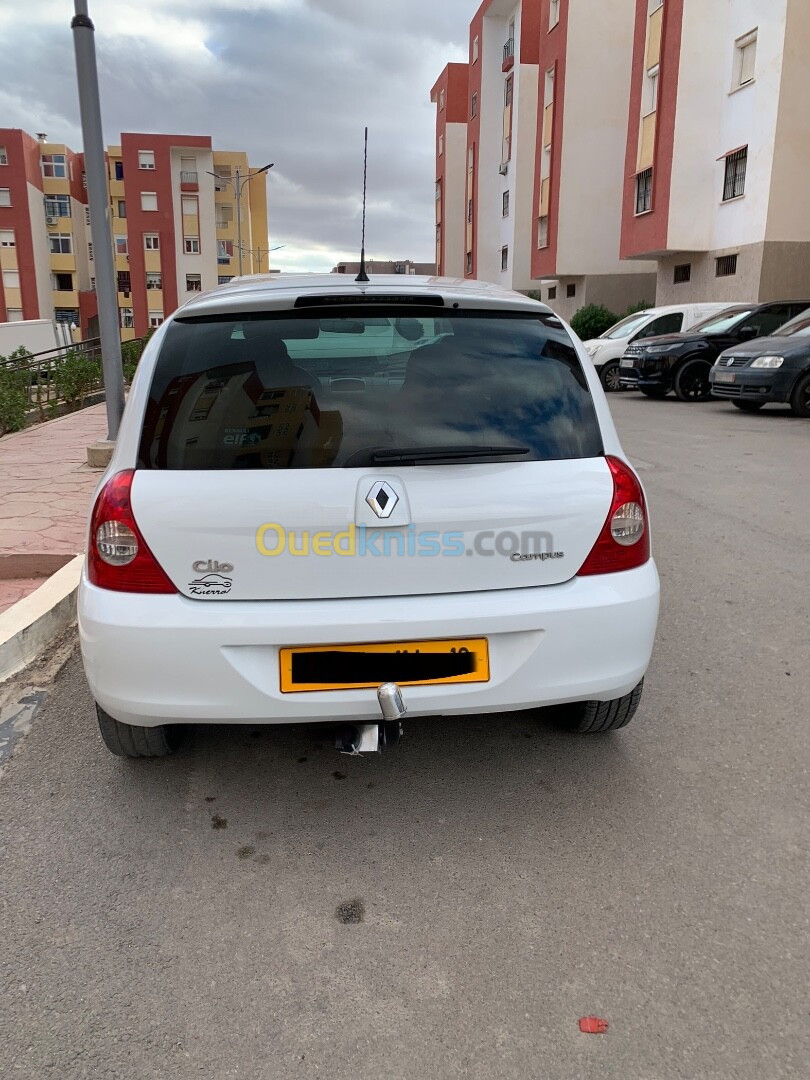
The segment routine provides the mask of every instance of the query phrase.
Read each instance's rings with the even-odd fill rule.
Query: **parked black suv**
[[[687,332],[651,338],[629,346],[620,364],[620,385],[627,389],[637,389],[649,397],[664,397],[673,389],[680,400],[689,402],[709,400],[712,389],[709,377],[713,364],[721,352],[752,339],[775,334],[780,327],[810,307],[810,300],[752,305],[736,304],[698,324]]]
[[[778,335],[758,339],[734,347],[720,356],[711,371],[710,378],[713,396],[730,400],[739,410],[754,413],[770,402],[788,403],[796,416],[810,419],[810,310],[781,328]]]

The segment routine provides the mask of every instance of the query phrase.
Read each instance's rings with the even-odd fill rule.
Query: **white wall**
[[[656,273],[656,262],[621,261],[619,256],[635,18],[636,0],[581,0],[569,6],[560,187],[557,266],[559,276]],[[554,94],[559,101],[560,87]]]
[[[508,284],[514,289],[527,290],[532,287],[531,263],[532,247],[535,240],[534,217],[534,203],[538,108],[538,65],[516,64],[513,115],[512,159],[509,174],[512,184],[510,199],[511,205],[509,222],[511,230],[510,251],[510,272]]]
[[[684,7],[669,226],[669,249],[681,251],[724,249],[763,241],[766,227],[781,80],[781,64],[784,41],[787,0],[736,0],[732,3],[686,0]],[[732,93],[736,39],[758,27],[756,82]],[[720,156],[746,144],[749,150],[745,197],[722,204],[725,163]]]
[[[508,34],[509,17],[515,8],[511,5],[501,14],[489,14],[484,17],[478,64],[483,65],[479,106],[480,126],[477,167],[477,279],[500,284],[508,283],[507,275],[501,272],[501,252],[504,224],[501,213],[502,191],[511,183],[511,176],[503,177],[499,174],[503,147],[503,111],[505,75],[502,70],[503,50]],[[516,26],[516,39],[519,32]]]
[[[51,286],[50,255],[49,243],[44,211],[43,192],[29,183],[27,189],[36,279],[39,314],[41,319],[52,320],[54,315],[53,300]]]
[[[201,147],[188,148],[171,147],[171,163],[178,303],[180,307],[195,294],[186,291],[186,274],[201,274],[203,292],[215,288],[218,281],[216,254],[215,200],[214,179],[209,173],[214,171],[212,152]],[[180,187],[181,159],[192,156],[196,157],[199,191],[185,193],[197,196],[199,204],[200,243],[201,255],[185,255],[182,216],[182,194]]]

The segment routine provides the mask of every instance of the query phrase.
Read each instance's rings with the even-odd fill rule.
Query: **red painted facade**
[[[10,191],[11,207],[0,206],[0,229],[14,229],[18,271],[20,278],[23,319],[38,319],[40,315],[36,275],[34,246],[29,201],[29,184],[42,192],[42,180],[40,162],[40,145],[36,139],[19,129],[0,129],[0,144],[7,148],[8,164],[0,167],[0,187],[8,187]],[[7,309],[2,280],[0,274],[0,321],[6,321]]]
[[[548,32],[551,0],[541,0],[539,18],[538,124],[536,145],[535,182],[532,229],[532,251],[531,270],[533,278],[555,277],[557,273],[558,233],[561,170],[568,41],[568,0],[561,2],[558,23]],[[541,168],[543,157],[544,100],[546,73],[554,68],[554,106],[551,150],[548,237],[548,245],[542,249],[537,247],[538,228],[541,200]]]
[[[445,240],[447,231],[446,200],[446,174],[448,150],[446,132],[447,124],[461,124],[467,122],[469,65],[457,63],[447,64],[431,91],[431,100],[437,107],[436,140],[436,182],[440,187],[440,218],[442,230],[441,256],[437,263],[437,273],[442,276],[447,273]],[[440,155],[438,149],[440,139],[444,144],[444,153]],[[443,100],[443,107],[439,107],[440,100]]]
[[[135,336],[143,336],[149,328],[144,241],[144,233],[157,233],[160,237],[160,255],[164,310],[171,313],[178,305],[175,222],[174,209],[175,193],[172,186],[171,148],[193,148],[212,149],[211,137],[124,133],[121,138],[122,161],[127,193],[128,245],[131,279]],[[146,211],[141,208],[142,192],[154,192],[157,198],[158,211]],[[154,151],[155,169],[140,169],[138,154],[141,150]]]
[[[684,0],[667,0],[663,9],[663,16],[655,147],[654,154],[652,208],[650,212],[637,216],[635,212],[636,181],[644,80],[648,15],[648,0],[637,0],[627,148],[621,236],[621,259],[664,253],[668,247],[668,228],[671,192],[671,184]]]

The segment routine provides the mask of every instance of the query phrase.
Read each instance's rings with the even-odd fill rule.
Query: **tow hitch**
[[[402,735],[402,719],[407,711],[399,686],[395,683],[384,683],[377,689],[377,696],[383,719],[375,724],[361,724],[342,727],[336,734],[336,746],[342,753],[352,756],[358,756],[365,753],[381,752],[387,747],[395,746],[399,742]]]

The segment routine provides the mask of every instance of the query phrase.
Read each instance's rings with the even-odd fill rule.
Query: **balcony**
[[[514,37],[510,37],[505,44],[503,48],[503,58],[502,71],[506,72],[512,69],[514,65],[515,45]]]
[[[217,257],[217,261],[218,265],[230,265],[231,257],[226,255],[224,256],[221,255]]]
[[[180,176],[180,183],[181,191],[186,192],[195,192],[199,191],[198,175],[197,171],[181,171]]]

